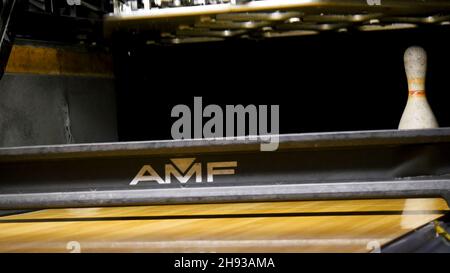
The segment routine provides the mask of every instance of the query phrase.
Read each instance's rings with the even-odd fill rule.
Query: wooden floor
[[[0,217],[0,252],[6,252],[366,252],[375,250],[379,247],[441,216],[450,210],[443,199],[394,199],[387,200],[312,201],[292,202],[175,205],[106,208],[51,209]]]

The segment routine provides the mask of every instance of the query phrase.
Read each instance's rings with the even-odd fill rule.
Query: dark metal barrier
[[[208,140],[158,141],[127,143],[95,144],[5,148],[0,149],[0,209],[19,209],[65,207],[108,206],[207,202],[227,202],[373,198],[442,197],[450,202],[450,128],[428,130],[395,130],[283,135],[279,136],[279,149],[274,152],[260,152],[260,140],[239,139],[231,140]]]

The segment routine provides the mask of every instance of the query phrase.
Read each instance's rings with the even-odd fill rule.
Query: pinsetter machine
[[[448,207],[450,203],[450,130],[444,121],[440,128],[418,126],[387,129],[308,133],[282,133],[278,135],[279,145],[277,151],[263,152],[260,148],[264,141],[243,136],[230,139],[197,138],[180,140],[165,138],[143,141],[113,141],[106,143],[82,143],[72,142],[0,148],[0,208],[6,216],[0,218],[0,234],[2,225],[23,223],[14,217],[14,212],[48,210],[127,207],[163,207],[244,204],[293,204],[297,202],[317,202],[363,200],[407,200],[435,198],[443,202],[440,208],[415,208],[410,214],[438,215],[414,227],[409,235],[399,234],[382,243],[382,251],[413,251],[426,246],[448,252],[448,242],[445,235],[431,238],[423,235],[435,232],[448,235]],[[447,31],[450,24],[450,1],[444,0],[338,0],[126,0],[100,1],[2,0],[0,4],[1,23],[0,28],[0,69],[5,70],[14,41],[56,40],[60,43],[75,43],[93,47],[111,47],[115,56],[132,56],[136,47],[155,47],[172,48],[185,45],[194,53],[197,46],[241,41],[272,41],[333,35],[334,39],[346,33],[361,32],[366,35],[399,30],[416,30]],[[269,217],[300,217],[309,215],[297,211],[293,208]],[[266,212],[261,214],[244,211],[238,217],[268,217]],[[418,94],[416,75],[409,91]],[[161,68],[158,72],[177,78],[176,73]],[[233,70],[231,75],[242,75],[248,72]],[[155,245],[140,250],[159,250]],[[116,81],[121,70],[115,67]],[[92,248],[106,252],[112,248]],[[198,246],[192,250],[211,249]],[[288,247],[289,252],[302,249]],[[238,247],[224,249],[240,251]],[[116,63],[123,64],[124,60],[120,58]],[[332,214],[337,217],[345,212]],[[120,83],[128,86],[124,79]],[[388,210],[381,207],[378,212]]]

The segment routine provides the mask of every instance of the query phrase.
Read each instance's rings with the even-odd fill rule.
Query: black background
[[[416,270],[422,267],[439,272],[445,271],[446,266],[442,263],[449,258],[447,254],[424,255],[416,254],[397,254],[393,255],[385,254],[278,254],[193,254],[186,253],[182,254],[85,254],[81,255],[73,254],[2,254],[1,258],[4,266],[10,265],[10,267],[19,270],[31,270],[41,269],[47,272],[59,272],[70,267],[73,272],[85,272],[89,270],[120,272],[197,272],[338,272],[342,271],[349,272],[384,272],[388,270],[395,270],[404,272]],[[210,267],[204,271],[200,269],[177,269],[173,266],[176,259],[182,258],[189,259],[216,259],[220,257],[232,258],[239,257],[253,258],[260,257],[272,258],[276,264],[277,268],[223,268],[219,269]]]
[[[118,38],[114,51],[117,82],[119,136],[121,141],[140,140],[171,139],[170,130],[175,118],[170,117],[172,106],[179,104],[193,105],[193,96],[203,96],[203,104],[218,104],[222,106],[229,104],[253,104],[280,105],[280,133],[294,133],[355,130],[392,129],[397,128],[407,97],[407,85],[403,62],[403,54],[406,48],[412,45],[419,45],[425,48],[428,54],[427,95],[432,108],[441,127],[450,126],[449,98],[450,58],[449,26],[406,30],[375,32],[324,33],[317,36],[263,40],[231,40],[224,42],[167,46],[145,45],[145,39],[141,37],[132,42],[126,36]]]

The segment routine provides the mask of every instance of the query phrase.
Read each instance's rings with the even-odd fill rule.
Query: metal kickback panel
[[[202,139],[174,141],[158,141],[127,143],[91,144],[6,148],[0,148],[0,209],[18,209],[62,207],[111,206],[189,203],[305,200],[381,198],[443,197],[450,203],[450,128],[425,130],[397,130],[283,135],[279,135],[279,150],[272,152],[260,152],[260,141],[247,139],[225,140]]]

